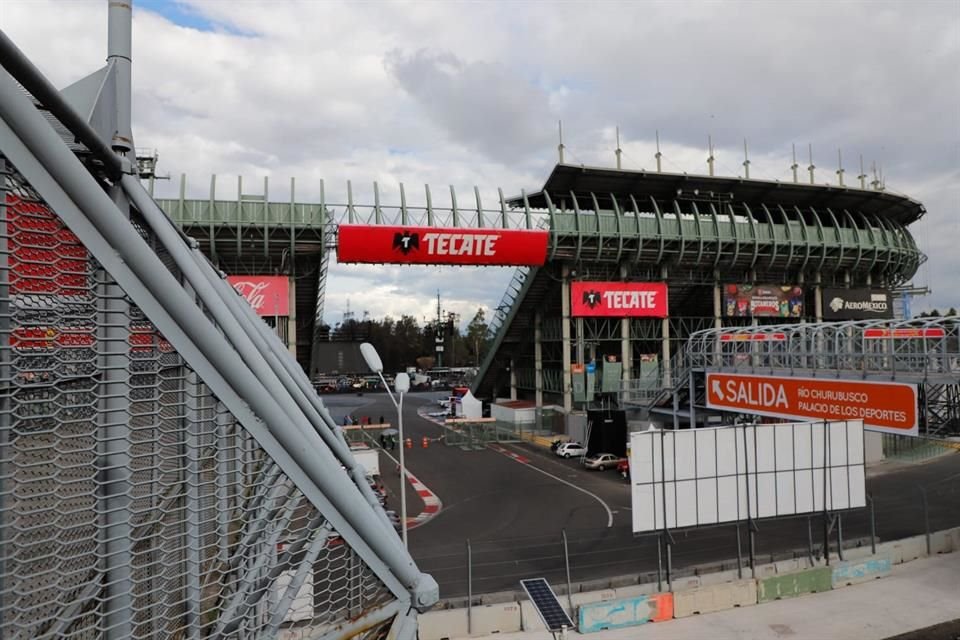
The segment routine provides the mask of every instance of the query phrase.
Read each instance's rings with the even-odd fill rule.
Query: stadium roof
[[[672,200],[678,196],[700,200],[710,200],[715,198],[754,205],[764,204],[769,206],[829,208],[836,211],[853,210],[885,217],[905,225],[916,221],[924,215],[925,209],[922,204],[908,197],[887,191],[867,190],[849,186],[809,184],[728,177],[723,177],[590,167],[580,165],[556,164],[541,191],[526,196],[532,208],[548,208],[544,194],[548,192],[555,206],[559,204],[559,199],[573,192],[578,196],[594,193],[601,208],[611,208],[610,195],[616,197],[622,208],[624,199],[631,195],[638,199],[654,198],[660,201]],[[592,209],[592,202],[577,200],[582,208]],[[511,199],[511,204],[522,205],[522,197]]]

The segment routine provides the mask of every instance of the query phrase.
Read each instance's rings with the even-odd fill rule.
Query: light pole
[[[410,389],[410,380],[407,373],[398,373],[395,377],[395,388],[400,398],[398,403],[386,382],[382,373],[383,367],[382,361],[374,346],[368,343],[362,343],[360,349],[366,363],[370,370],[378,374],[392,402],[397,409],[398,423],[400,478],[401,510],[401,534],[404,547],[407,548],[407,515],[405,482],[406,478],[404,452],[405,446],[403,426],[403,401],[404,393]]]

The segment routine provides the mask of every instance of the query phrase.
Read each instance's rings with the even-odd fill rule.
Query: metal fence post
[[[467,613],[467,626],[468,634],[472,633],[472,550],[469,537],[466,541],[467,557],[467,568],[468,572],[467,583],[468,592]]]
[[[838,551],[838,557],[840,561],[844,561],[843,546],[842,519],[842,514],[838,513],[836,517],[837,517],[837,529]]]
[[[874,500],[872,494],[868,494],[867,497],[869,505],[870,530],[871,544],[871,551],[872,555],[876,555],[876,532],[875,509]]]
[[[735,526],[736,532],[736,541],[737,561],[737,565],[738,579],[742,579],[742,557],[741,538],[740,525],[738,521]]]
[[[662,571],[663,567],[662,556],[662,544],[663,538],[662,533],[657,535],[657,576],[658,592],[662,590]]]
[[[925,488],[918,484],[918,490],[920,490],[923,513],[924,529],[926,545],[926,552],[928,556],[931,555],[931,538],[929,522],[929,514],[927,494]]]
[[[562,534],[564,553],[566,572],[567,597],[568,601],[568,606],[572,616],[573,610],[571,591],[571,578],[567,535],[565,529],[562,529]]]

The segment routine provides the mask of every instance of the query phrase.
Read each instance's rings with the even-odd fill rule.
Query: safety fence
[[[0,70],[0,638],[44,638],[287,638],[415,636],[417,610],[437,599],[436,583],[417,569],[372,492],[343,435],[286,349],[191,243],[183,237],[117,158],[61,139],[94,141],[97,134],[67,118],[71,131],[58,116],[72,111],[3,35],[4,65],[18,70],[20,85]]]

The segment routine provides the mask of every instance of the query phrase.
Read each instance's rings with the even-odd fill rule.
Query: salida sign
[[[488,265],[497,266],[542,266],[546,259],[549,231],[538,230],[476,229],[371,225],[339,225],[337,254],[340,263]]]
[[[611,282],[590,282],[578,281],[571,283],[571,314],[576,317],[651,317],[662,318],[668,316],[667,295],[667,283]]]
[[[289,316],[289,279],[284,276],[239,276],[234,275],[226,277],[228,281],[239,294],[245,298],[259,316]]]
[[[916,385],[900,383],[832,380],[806,378],[706,373],[707,407],[715,409],[740,411],[747,413],[783,418],[825,420],[862,420],[866,429],[916,436],[918,429],[917,400]]]

